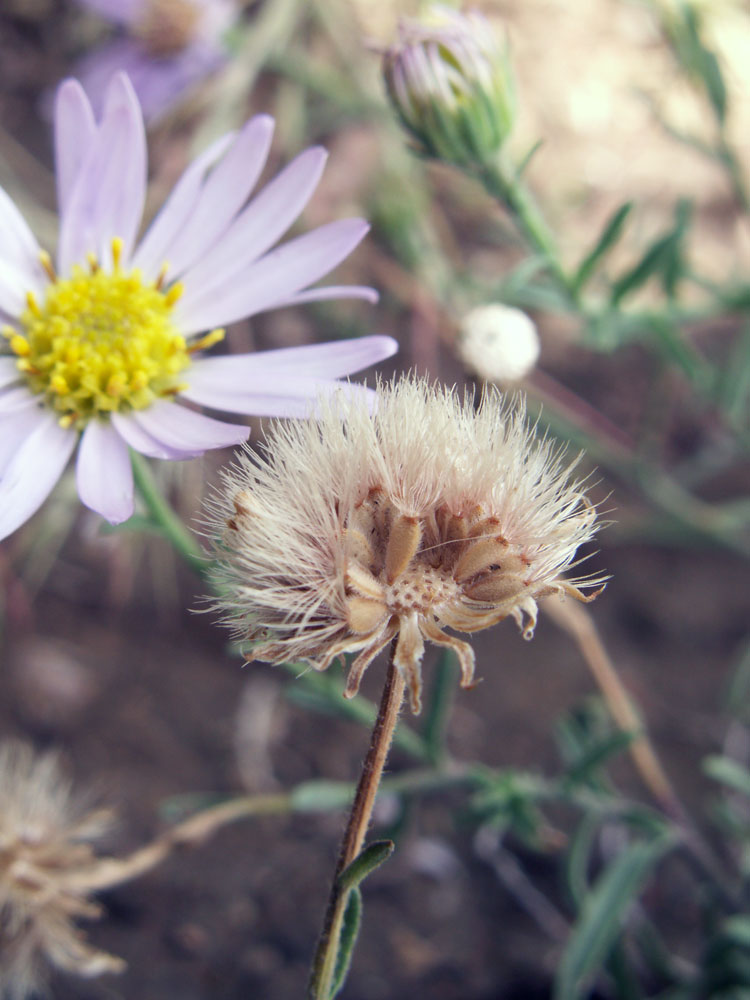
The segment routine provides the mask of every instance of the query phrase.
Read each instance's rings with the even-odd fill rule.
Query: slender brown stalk
[[[573,637],[599,688],[617,725],[624,731],[634,734],[629,750],[634,763],[644,782],[665,813],[675,819],[683,819],[684,811],[660,762],[629,696],[602,642],[592,618],[586,609],[567,599],[563,601],[552,599],[546,602],[546,610],[556,623]]]
[[[313,962],[309,990],[310,1000],[329,1000],[332,987],[341,930],[348,893],[340,884],[340,875],[361,852],[370,822],[377,793],[405,693],[404,678],[393,662],[396,638],[391,646],[387,676],[368,751],[365,759],[340,849],[321,934]]]
[[[722,863],[692,821],[674,790],[650,741],[641,721],[587,610],[566,599],[562,602],[552,599],[545,601],[546,610],[557,623],[574,638],[603,696],[616,723],[623,731],[635,734],[629,748],[635,766],[657,803],[682,832],[685,857],[709,878],[723,898],[730,911],[735,912],[740,904],[737,892],[724,872]]]
[[[288,813],[292,810],[292,796],[287,793],[245,796],[227,801],[205,809],[168,829],[154,840],[124,858],[96,857],[89,865],[74,869],[64,879],[65,885],[72,890],[89,892],[106,889],[129,881],[153,869],[178,848],[195,846],[202,843],[224,826],[243,818],[253,816]]]

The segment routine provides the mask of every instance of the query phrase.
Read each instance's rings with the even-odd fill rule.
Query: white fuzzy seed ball
[[[514,382],[523,378],[534,368],[540,353],[540,342],[535,325],[529,317],[519,309],[496,303],[477,307],[471,310],[461,322],[458,349],[459,355],[468,368],[487,381]]]

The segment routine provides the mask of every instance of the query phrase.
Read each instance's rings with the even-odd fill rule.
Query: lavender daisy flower
[[[319,147],[304,151],[246,205],[268,155],[274,121],[263,114],[252,119],[235,135],[224,136],[189,166],[140,242],[135,245],[146,192],[146,144],[140,107],[126,75],[115,76],[105,95],[103,116],[99,124],[79,83],[66,80],[57,93],[55,128],[58,195],[61,218],[57,265],[39,245],[11,199],[0,188],[0,315],[11,322],[2,328],[10,353],[0,357],[0,539],[11,533],[37,510],[57,481],[78,444],[77,487],[82,502],[114,524],[128,519],[134,508],[134,489],[128,447],[150,457],[178,460],[246,440],[249,429],[204,416],[180,402],[241,414],[303,416],[320,391],[342,385],[335,380],[394,354],[397,345],[391,338],[378,336],[260,353],[204,358],[201,353],[224,337],[220,326],[279,306],[334,297],[376,298],[373,290],[356,286],[307,288],[343,260],[368,231],[364,220],[344,218],[270,249],[304,208],[318,181],[327,155]]]
[[[190,88],[220,68],[227,58],[224,36],[237,17],[237,11],[231,0],[78,0],[81,4],[124,29],[125,35],[115,39],[80,61],[75,70],[97,114],[101,109],[101,97],[109,80],[118,70],[127,72],[138,96],[146,121],[153,121],[163,114]]]

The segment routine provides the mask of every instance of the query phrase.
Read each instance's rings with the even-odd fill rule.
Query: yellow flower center
[[[107,274],[92,257],[87,270],[76,265],[70,278],[57,278],[46,254],[42,260],[52,280],[41,305],[31,292],[27,297],[28,305],[20,320],[23,333],[11,328],[3,329],[31,392],[43,397],[46,404],[59,413],[61,426],[83,428],[93,417],[103,417],[115,411],[139,410],[150,406],[157,398],[174,395],[188,387],[179,377],[190,364],[190,356],[196,349],[207,347],[223,338],[223,331],[216,330],[189,347],[172,322],[172,310],[183,289],[178,283],[162,291],[163,273],[155,283],[144,284],[140,271],[123,271],[120,266],[122,241],[113,240],[113,270]]]

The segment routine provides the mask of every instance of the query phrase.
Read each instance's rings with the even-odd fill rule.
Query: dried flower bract
[[[419,712],[424,640],[453,649],[460,661],[463,687],[474,683],[474,654],[470,645],[445,631],[474,632],[513,616],[527,639],[534,634],[538,598],[557,593],[588,601],[581,588],[599,586],[601,579],[563,579],[561,574],[574,564],[576,550],[594,534],[595,511],[559,450],[528,427],[522,401],[506,403],[496,390],[486,392],[477,409],[470,394],[462,402],[454,390],[434,387],[424,380],[408,378],[378,388],[374,413],[359,399],[342,395],[321,403],[315,420],[273,425],[264,458],[247,451],[225,475],[225,489],[213,504],[210,523],[219,562],[220,609],[250,642],[248,658],[277,663],[301,659],[320,671],[344,653],[357,653],[349,671],[346,696],[354,696],[367,665],[396,636],[395,662],[408,681],[413,711]]]
[[[100,906],[89,898],[93,888],[103,888],[99,867],[105,861],[96,857],[91,845],[109,828],[112,816],[108,810],[84,811],[73,796],[54,753],[36,757],[27,745],[10,741],[0,746],[0,995],[18,1000],[33,994],[44,982],[49,966],[86,977],[122,971],[125,962],[88,944],[74,922],[80,918],[91,919],[100,916]]]

